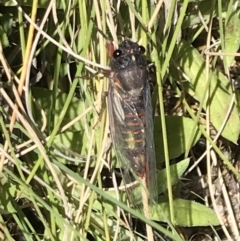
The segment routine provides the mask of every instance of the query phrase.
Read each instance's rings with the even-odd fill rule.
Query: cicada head
[[[124,40],[117,50],[115,50],[113,54],[113,58],[111,62],[111,67],[113,71],[123,70],[135,67],[136,66],[141,67],[146,67],[147,63],[147,62],[143,54],[145,53],[145,48],[130,40]]]

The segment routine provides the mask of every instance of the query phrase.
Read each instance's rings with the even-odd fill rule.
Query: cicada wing
[[[136,172],[133,167],[133,163],[131,161],[132,157],[129,155],[128,148],[126,145],[125,137],[123,133],[126,128],[124,113],[129,112],[134,113],[136,109],[124,102],[124,101],[121,95],[115,87],[113,82],[110,80],[108,95],[108,105],[111,135],[115,152],[117,159],[120,163],[123,177],[124,184],[127,186],[126,190],[128,198],[133,206],[138,206],[142,205],[141,200],[141,193],[140,188],[135,188],[143,181],[138,176]],[[138,116],[136,112],[136,125],[143,126],[142,120]],[[135,183],[133,182],[138,181]],[[125,108],[125,110],[122,109]]]
[[[157,175],[156,158],[155,148],[154,139],[154,129],[153,114],[151,100],[150,88],[149,84],[147,84],[144,90],[144,94],[145,112],[145,120],[146,126],[145,124],[146,141],[147,161],[148,165],[148,169],[149,171],[147,176],[147,180],[150,198],[150,204],[152,201],[152,204],[157,203],[158,193]]]

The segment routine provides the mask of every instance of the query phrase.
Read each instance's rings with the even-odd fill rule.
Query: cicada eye
[[[114,51],[113,56],[115,58],[117,58],[122,55],[122,51],[119,49],[118,49]]]
[[[139,46],[139,50],[142,54],[145,53],[145,48],[143,46]]]

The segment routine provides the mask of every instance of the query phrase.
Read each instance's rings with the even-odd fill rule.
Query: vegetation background
[[[146,240],[145,223],[154,227],[154,240],[239,240],[239,197],[238,144],[240,127],[239,118],[239,72],[240,8],[238,0],[194,0],[150,1],[146,0],[56,1],[0,0],[0,112],[0,159],[0,240],[18,240],[22,241],[45,240]],[[154,130],[157,159],[159,200],[149,220],[140,211],[127,207],[127,200],[119,171],[119,165],[110,144],[108,115],[106,105],[110,59],[108,53],[112,42],[116,48],[126,37],[146,47],[146,58],[156,66],[156,79],[152,99],[154,111]]]

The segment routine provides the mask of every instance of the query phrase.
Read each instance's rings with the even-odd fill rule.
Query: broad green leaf
[[[0,214],[6,214],[15,213],[17,212],[13,204],[15,202],[13,193],[16,189],[16,187],[14,185],[9,182],[8,182],[1,186],[1,191],[0,208]]]
[[[71,132],[64,132],[55,136],[54,140],[53,145],[60,151],[66,155],[70,156],[78,161],[75,162],[82,162],[86,161],[86,158],[89,151],[89,147],[90,137],[87,133],[86,131],[82,130],[81,131]],[[100,142],[100,129],[95,130],[95,139],[96,143]],[[64,163],[67,163],[65,159],[64,158]],[[74,161],[70,163],[74,164]]]
[[[181,161],[177,163],[170,166],[171,180],[171,184],[173,185],[178,182],[178,181],[183,174],[186,170],[189,164],[189,158],[186,159]],[[158,188],[159,192],[158,193],[160,194],[167,190],[167,178],[166,169],[165,169],[158,171]]]
[[[174,212],[174,216],[176,223],[175,222],[176,225],[188,227],[199,226],[219,225],[219,221],[214,211],[211,209],[203,205],[196,202],[182,199],[175,199],[174,201],[173,199]],[[170,215],[169,208],[169,203],[167,199],[163,198],[163,199],[160,204],[156,207],[156,211],[153,216],[152,219],[156,221],[161,221],[165,222],[169,219]]]
[[[169,154],[170,159],[176,158],[185,152],[185,150],[194,145],[200,137],[200,133],[197,128],[195,132],[196,133],[192,133],[193,129],[195,128],[193,119],[188,118],[184,117],[172,116],[166,116],[166,122],[167,134]],[[155,117],[154,124],[154,132],[155,144],[156,154],[158,162],[160,162],[164,161],[163,144],[162,136],[162,132],[160,120],[160,117]],[[194,137],[192,143],[189,142],[192,140],[192,134],[194,134]]]
[[[7,35],[8,37],[11,34],[13,26],[14,21],[13,20],[13,14],[9,13],[4,13],[6,14],[0,14],[0,24],[4,31]]]
[[[200,3],[198,3],[198,7],[194,9],[192,9],[191,14],[187,15],[184,19],[183,21],[182,28],[184,29],[195,26],[198,24],[202,24],[202,19],[200,19],[199,12],[200,10],[202,18],[207,22],[209,20],[211,13],[212,15],[212,10],[213,9],[209,8],[209,1],[203,1]]]
[[[233,7],[231,2],[230,0],[229,4],[231,4],[230,9],[231,7],[230,16],[225,26],[224,41],[225,39],[225,52],[228,53],[236,53],[239,48],[240,40],[240,7],[236,6],[236,3],[238,4],[238,2],[236,2]],[[227,67],[230,67],[235,57],[234,55],[230,56],[231,55],[227,56],[226,55]]]
[[[69,63],[62,63],[61,66],[60,70],[59,77],[60,78],[64,77],[66,74],[67,76],[67,74],[69,70]]]
[[[51,94],[52,96],[52,91],[43,88],[33,87],[32,90],[33,97],[37,100],[41,107],[44,111],[47,117],[50,115],[50,108],[52,99]],[[86,108],[84,105],[84,102],[77,98],[72,98],[71,103],[62,122],[61,127],[73,120],[75,118],[82,113],[83,113]],[[55,110],[54,108],[54,112],[55,124],[58,119],[66,100],[67,96],[67,94],[60,92],[59,92],[57,96]],[[78,122],[68,129],[68,131],[76,131],[85,129],[81,121],[78,121]],[[41,122],[42,117],[40,111],[37,107],[34,108],[35,114],[35,119],[40,126],[42,126],[42,120]]]
[[[201,101],[205,95],[204,91],[205,91],[208,81],[206,77],[206,69],[205,62],[201,55],[187,42],[183,41],[180,45],[178,51],[178,55],[174,57],[178,62],[180,66],[189,78],[198,99]],[[227,82],[226,77],[223,84],[218,77],[217,71],[210,71],[209,76],[211,78],[210,81],[209,91],[210,97],[208,100],[204,100],[204,109],[206,109],[207,104],[210,108],[210,120],[215,128],[218,130],[221,128],[226,116],[229,109],[232,97],[232,93],[230,88],[226,88]],[[234,104],[229,117],[227,123],[223,129],[222,136],[236,144],[240,131],[240,125],[237,108],[235,104]]]
[[[5,32],[1,26],[0,27],[0,40],[2,44],[3,48],[8,47],[10,46],[7,34]]]
[[[212,0],[197,0],[199,1],[194,0],[190,0],[189,2],[193,2],[195,3],[197,7],[191,9],[191,10],[188,15],[186,15],[183,21],[182,28],[183,29],[192,28],[196,28],[196,25],[202,26],[202,22],[204,19],[205,23],[206,24],[207,24],[210,18],[214,18],[216,15],[218,8],[217,4],[213,5],[215,6],[215,9],[213,9],[212,2]],[[221,14],[222,18],[225,18],[226,16],[227,6],[227,2],[230,2],[228,1],[222,1],[222,10],[220,14]],[[199,13],[199,11],[201,14],[201,19]],[[186,0],[180,0],[182,2]]]
[[[11,34],[13,25],[13,15],[9,13],[4,13],[6,14],[0,14],[0,40],[3,48],[5,48],[10,46],[8,36]]]

